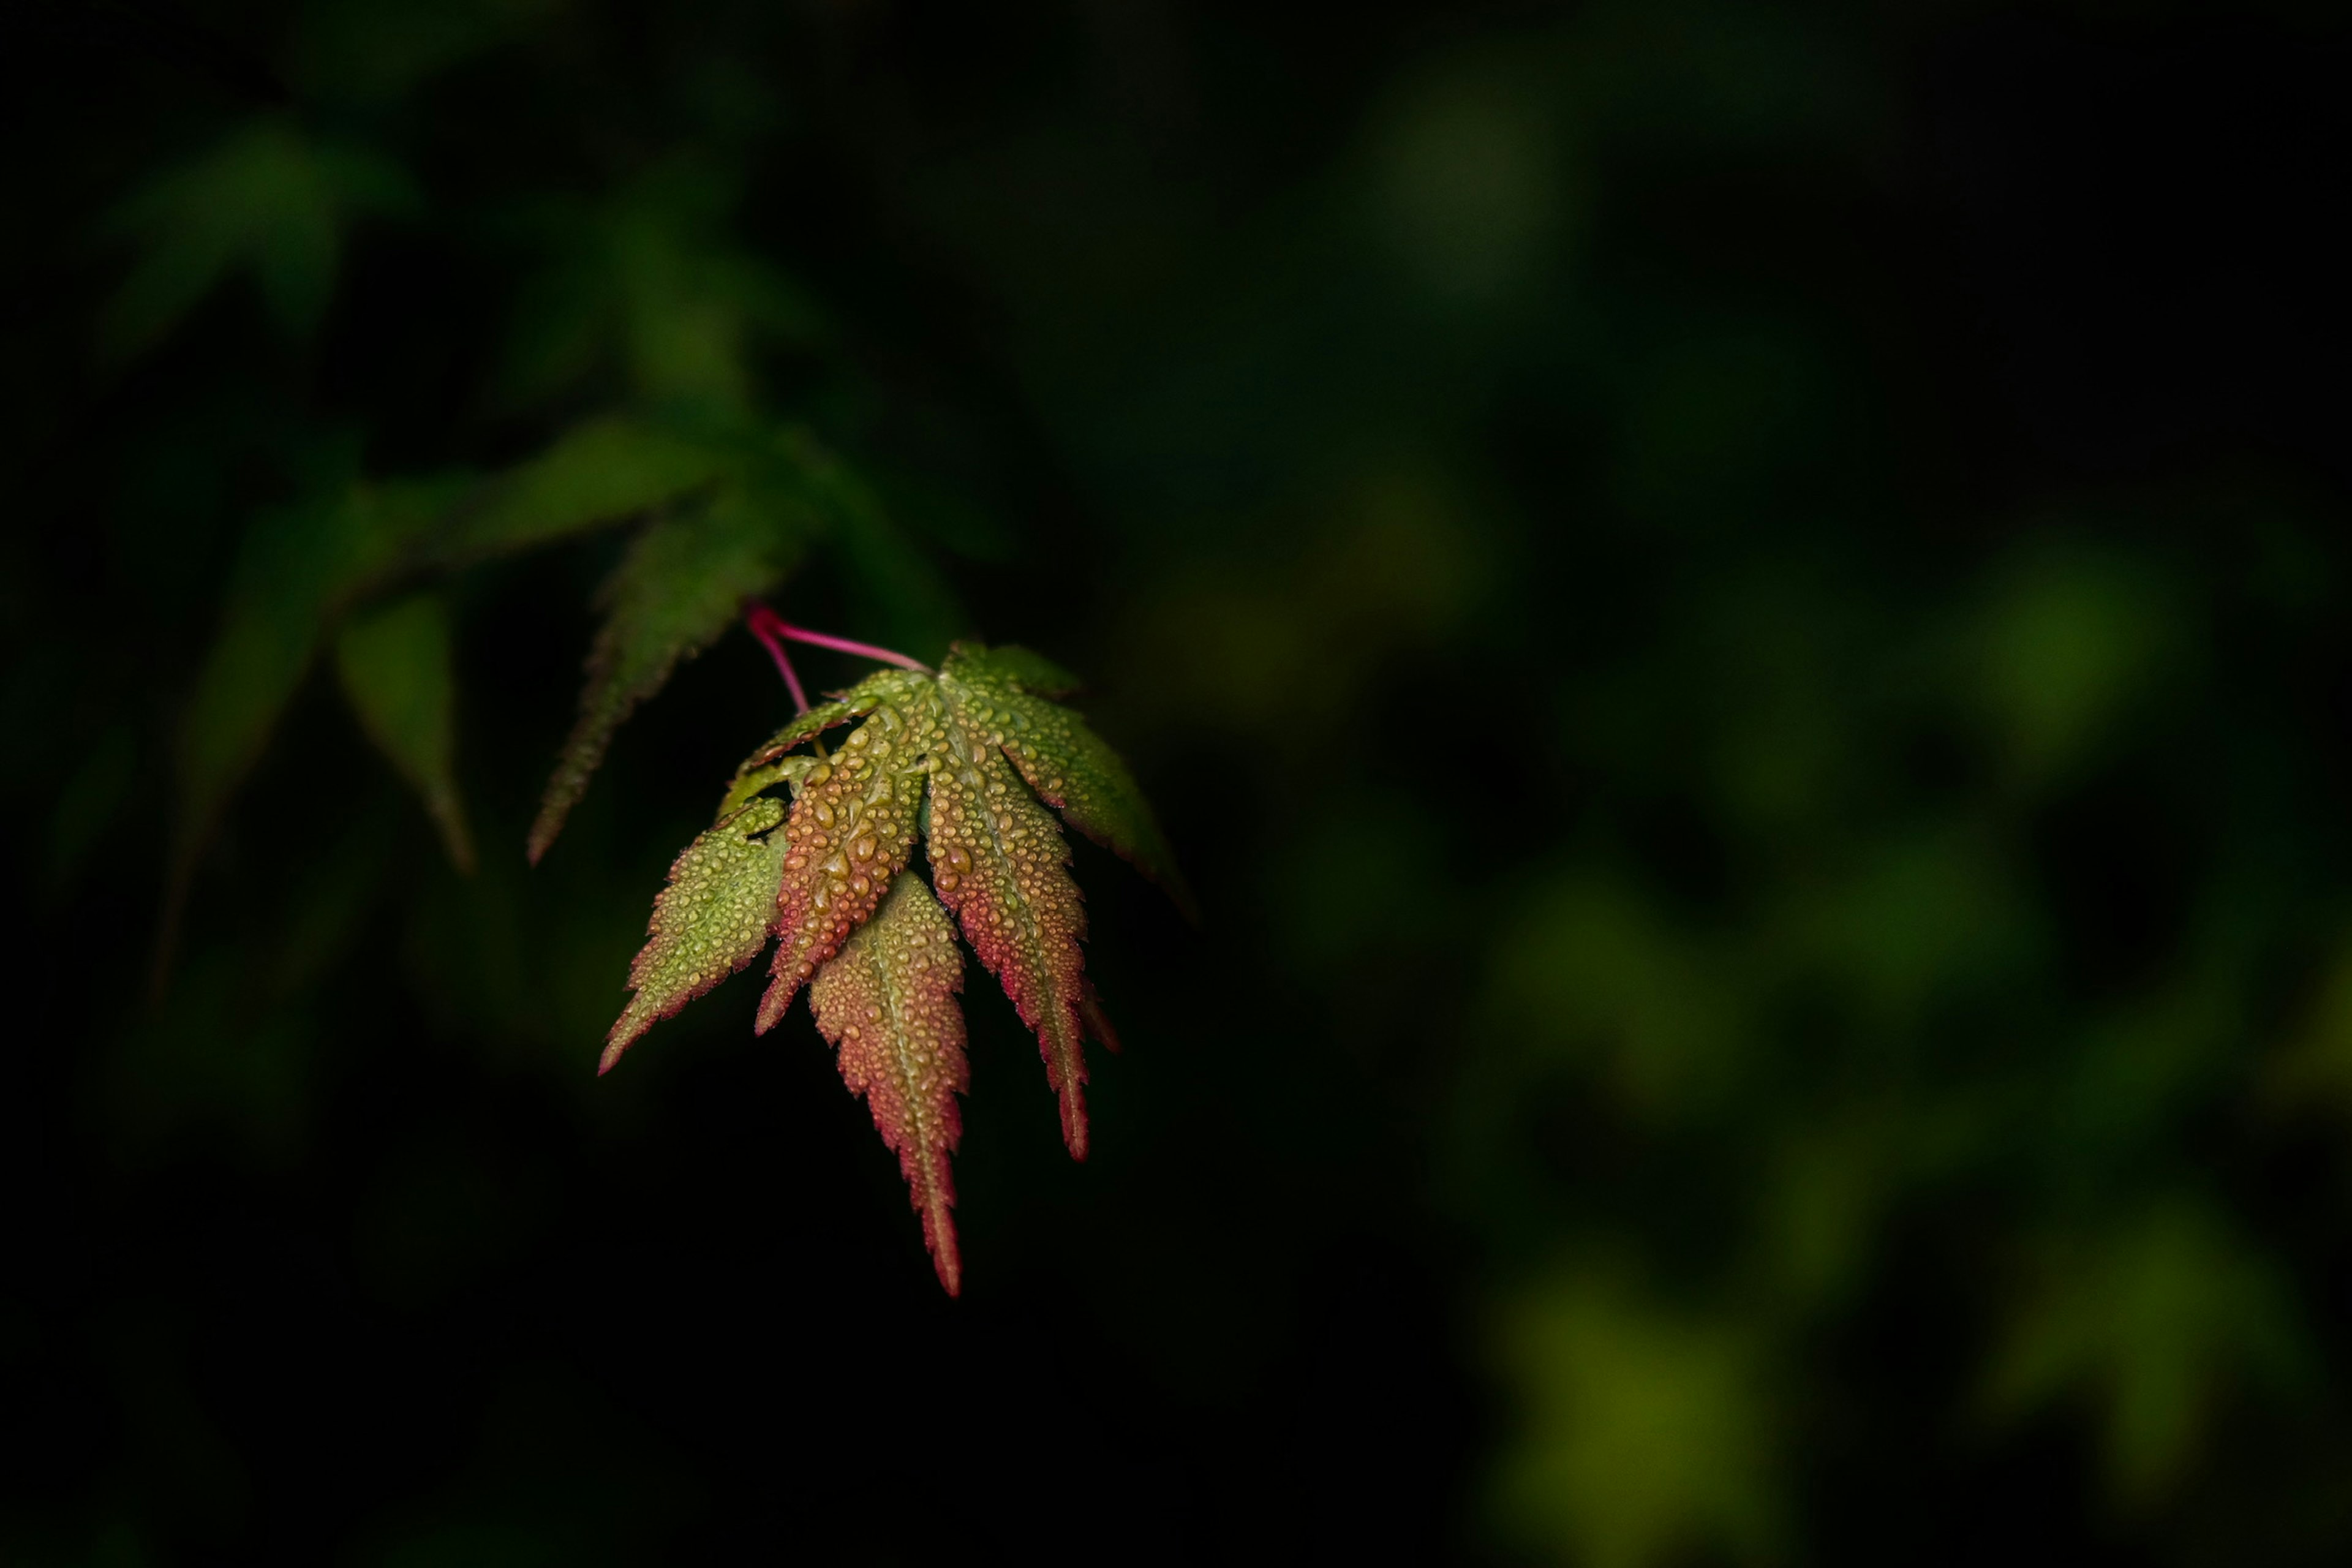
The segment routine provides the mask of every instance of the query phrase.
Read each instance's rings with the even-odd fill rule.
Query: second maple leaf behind
[[[1190,907],[1166,841],[1128,767],[1075,711],[1054,701],[1076,684],[1050,662],[1023,648],[957,644],[940,670],[888,668],[801,714],[745,761],[729,785],[714,822],[677,857],[629,978],[635,995],[609,1034],[600,1070],[607,1070],[642,1033],[776,945],[755,1027],[771,1029],[803,985],[849,1089],[864,1096],[886,1143],[898,1154],[940,1281],[951,1296],[961,1289],[950,1159],[961,1133],[956,1096],[968,1086],[956,925],[1038,1039],[1071,1154],[1087,1154],[1085,1037],[1111,1038],[1083,968],[1084,907],[1055,815],[1130,861]],[[855,721],[856,726],[828,753],[823,732]],[[919,837],[926,844],[929,883],[911,867]]]

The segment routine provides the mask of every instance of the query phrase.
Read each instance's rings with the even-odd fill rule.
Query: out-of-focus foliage
[[[876,1520],[908,1559],[1563,1563],[2326,1563],[2352,1553],[2352,758],[2335,177],[2347,137],[2344,19],[2320,7],[1406,6],[1329,17],[1160,0],[1007,7],[515,0],[39,1],[0,43],[11,210],[0,453],[0,770],[20,1045],[0,1107],[0,1558],[28,1563],[874,1560]],[[987,986],[965,988],[971,1079],[958,1142],[952,1069],[908,1101],[894,1157],[798,1017],[749,1047],[755,987],[719,985],[619,1079],[588,1079],[665,866],[707,821],[708,785],[789,711],[760,650],[726,628],[740,594],[929,659],[971,629],[1049,649],[1161,811],[1202,910],[1199,931],[1073,846],[1126,1050],[1090,1063],[1094,1157],[1074,1175],[1043,1116],[1024,1021]],[[939,1232],[953,1143],[963,1297],[944,1303],[907,1242],[908,1182]],[[172,883],[185,901],[163,994],[126,984]],[[948,1047],[914,1032],[845,1066],[863,1093]],[[1102,836],[1149,863],[1160,846],[1099,815]]]
[[[856,561],[890,591],[923,578],[858,487],[799,425],[778,425],[751,360],[763,341],[806,342],[811,310],[778,270],[725,238],[730,180],[707,160],[688,156],[627,175],[602,204],[506,191],[541,259],[518,286],[499,394],[478,414],[475,445],[496,430],[492,414],[552,406],[573,416],[536,458],[472,482],[446,458],[434,479],[358,478],[354,445],[330,426],[307,437],[324,472],[304,498],[258,516],[185,732],[174,904],[159,959],[167,964],[185,879],[230,793],[257,758],[324,630],[387,588],[622,521],[644,526],[600,595],[606,618],[588,660],[587,689],[528,845],[534,863],[551,844],[624,719],[730,624],[745,600],[774,589],[835,512],[847,516]],[[153,179],[119,212],[115,226],[143,250],[108,310],[103,340],[118,356],[148,349],[243,269],[285,333],[314,336],[331,297],[345,229],[360,218],[396,213],[421,220],[419,193],[389,155],[323,140],[274,110],[233,131],[206,156]],[[387,688],[404,679],[380,658],[396,634],[379,625],[344,636],[340,663],[360,720],[418,790],[461,866],[472,863],[457,791],[445,737],[403,735]],[[458,26],[455,13],[393,78],[414,90],[426,73],[498,40],[503,27]],[[370,92],[328,70],[313,115],[327,118],[339,88],[363,101]],[[323,24],[361,53],[380,18]],[[408,651],[435,664],[416,682],[448,684],[448,661],[413,638]],[[640,416],[577,413],[583,402],[634,408]],[[937,623],[951,613],[934,595],[919,607]]]
[[[354,218],[413,211],[415,195],[395,163],[362,149],[328,144],[274,115],[238,128],[194,162],[154,177],[119,209],[114,226],[143,252],[108,309],[102,340],[118,355],[149,348],[218,286],[238,271],[247,272],[280,331],[303,335],[316,329],[331,300],[344,227]]]
[[[477,859],[455,780],[455,689],[448,606],[444,596],[421,593],[348,621],[337,640],[337,662],[344,690],[363,727],[425,804],[455,866],[470,873]]]

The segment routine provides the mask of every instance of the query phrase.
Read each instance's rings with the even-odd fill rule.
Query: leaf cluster
[[[537,457],[500,472],[381,481],[353,479],[319,498],[263,515],[247,536],[218,638],[199,668],[182,737],[175,880],[182,888],[222,809],[259,753],[316,657],[331,647],[345,692],[366,731],[417,790],[461,867],[472,855],[455,779],[455,655],[448,580],[468,567],[630,523],[635,535],[598,595],[604,619],[589,657],[578,718],[565,743],[529,843],[533,860],[546,852],[626,715],[733,622],[744,599],[772,591],[814,543],[870,504],[839,465],[803,432],[712,432],[651,418],[612,416],[580,424]]]
[[[1127,858],[1188,908],[1191,900],[1153,815],[1124,763],[1070,710],[1052,700],[1075,680],[1027,649],[958,644],[938,673],[887,668],[798,718],[745,760],[723,795],[714,822],[677,857],[630,977],[635,995],[608,1035],[604,1070],[647,1029],[775,945],[756,1028],[772,1028],[803,986],[850,1089],[865,1096],[885,1142],[898,1156],[940,1280],[950,1295],[961,1289],[949,1160],[961,1131],[955,1097],[968,1084],[962,1018],[954,999],[962,979],[950,917],[1037,1037],[1072,1157],[1087,1152],[1086,1038],[1117,1044],[1083,968],[1084,907],[1052,809],[1096,841]],[[824,750],[823,732],[856,721],[836,751]],[[925,846],[929,883],[911,868],[919,837]]]
[[[725,157],[706,149],[631,163],[601,194],[544,192],[483,219],[478,237],[519,269],[481,408],[503,451],[518,421],[539,434],[520,459],[371,473],[347,434],[297,436],[289,495],[253,514],[239,544],[219,623],[182,710],[166,908],[153,978],[164,986],[195,875],[229,805],[314,670],[328,667],[358,726],[416,796],[457,868],[472,873],[479,853],[458,780],[461,607],[468,577],[485,566],[614,531],[627,536],[600,589],[578,705],[525,842],[533,864],[547,854],[633,710],[820,552],[942,644],[955,616],[946,595],[879,506],[873,486],[769,387],[775,355],[828,355],[830,325],[793,280],[729,232],[740,181]],[[948,1166],[965,1075],[953,916],[1041,1041],[1072,1152],[1086,1151],[1084,1034],[1110,1037],[1082,973],[1083,909],[1049,807],[1181,891],[1165,844],[1123,763],[1055,698],[1076,682],[1036,655],[971,645],[935,675],[887,670],[786,729],[732,782],[718,822],[679,858],[631,979],[636,996],[610,1036],[605,1066],[645,1027],[781,938],[763,1030],[805,983],[821,1028],[904,1165],[944,1282],[958,1280]],[[335,308],[342,258],[361,225],[449,226],[399,157],[278,106],[236,125],[117,203],[105,234],[131,258],[101,331],[110,364],[158,352],[214,299],[249,284],[271,331],[307,348]],[[408,55],[363,58],[331,32],[311,37],[302,61],[313,85],[359,109],[497,40],[504,24],[416,32]],[[918,835],[933,847],[932,880],[904,876]],[[819,732],[861,720],[829,762]]]
[[[370,475],[344,437],[297,442],[291,496],[254,513],[240,544],[214,642],[195,670],[176,746],[179,777],[159,983],[197,866],[228,805],[314,667],[330,661],[361,728],[415,791],[461,869],[476,856],[457,776],[458,600],[466,576],[484,564],[623,529],[630,538],[595,599],[602,622],[589,650],[579,707],[528,840],[534,862],[552,843],[625,718],[730,625],[746,599],[772,593],[816,551],[835,549],[853,575],[877,578],[943,630],[954,613],[859,476],[804,422],[772,407],[760,370],[762,347],[817,343],[823,322],[789,279],[724,235],[734,187],[719,167],[681,158],[633,173],[601,198],[545,198],[490,231],[495,243],[524,262],[488,413],[549,425],[538,450],[516,462],[447,465],[425,473]],[[105,318],[104,345],[116,361],[156,350],[209,299],[249,279],[276,330],[299,342],[316,335],[335,292],[340,258],[356,224],[432,218],[432,201],[396,161],[274,111],[232,128],[209,148],[158,174],[116,206],[107,233],[135,254]]]

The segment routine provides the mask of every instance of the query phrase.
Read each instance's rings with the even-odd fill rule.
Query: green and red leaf
[[[894,670],[882,682],[880,700],[834,756],[806,772],[783,835],[787,844],[772,925],[780,942],[772,966],[772,981],[759,1007],[755,1028],[763,1033],[782,1017],[797,992],[871,916],[911,855],[927,771],[941,743],[940,707],[931,679]]]
[[[899,877],[877,913],[814,978],[811,1004],[821,1034],[836,1047],[839,1068],[851,1091],[864,1096],[887,1145],[898,1155],[940,1279],[951,1297],[960,1291],[961,1268],[952,1215],[953,1194],[950,1157],[961,1137],[957,1095],[968,1089],[964,1022],[954,997],[961,984],[961,963],[949,917],[918,876]]]
[[[673,865],[667,889],[656,897],[646,943],[632,964],[629,982],[635,994],[609,1034],[598,1071],[609,1071],[625,1048],[656,1020],[670,1016],[751,962],[766,944],[786,853],[783,802],[761,795],[697,837]]]
[[[1155,815],[1123,760],[1071,710],[1045,700],[1043,690],[1075,687],[1075,678],[1027,649],[958,645],[944,671],[977,693],[991,742],[1002,749],[1036,795],[1090,838],[1129,860],[1162,888],[1190,918],[1196,908]]]
[[[1067,871],[1068,849],[1053,820],[1015,774],[993,735],[996,712],[986,693],[943,671],[938,682],[947,717],[947,754],[932,775],[928,832],[934,886],[986,968],[996,975],[1024,1022],[1037,1035],[1051,1084],[1058,1098],[1066,1143],[1075,1158],[1084,1159],[1087,1146],[1081,1004],[1087,995],[1080,943],[1085,931],[1084,903]]]
[[[950,650],[950,662],[962,678],[970,681],[1011,684],[1040,698],[1058,699],[1081,689],[1080,678],[1043,655],[1018,645],[990,646],[977,642],[959,642]]]
[[[890,699],[907,690],[907,672],[887,668],[796,716],[748,757],[738,773],[739,779],[754,769],[772,764],[790,752],[829,729],[869,714]]]
[[[1185,896],[1163,837],[1123,763],[1072,713],[1036,693],[1076,684],[1064,671],[1022,650],[973,647],[956,647],[943,670],[887,668],[793,720],[747,759],[730,784],[717,826],[682,857],[633,976],[639,994],[614,1031],[606,1063],[649,1023],[751,960],[769,934],[779,939],[754,1028],[771,1029],[805,983],[820,1031],[836,1048],[845,1081],[866,1099],[887,1145],[898,1153],[942,1283],[952,1295],[961,1287],[949,1160],[961,1131],[956,1096],[967,1084],[955,922],[1037,1038],[1072,1156],[1087,1153],[1086,1037],[1118,1046],[1083,970],[1086,909],[1068,870],[1069,847],[1049,805]],[[835,751],[799,752],[829,727],[861,720]],[[908,868],[917,831],[927,837],[930,888]],[[785,634],[856,651],[860,646],[785,627]],[[781,783],[794,791],[789,813],[769,792]]]

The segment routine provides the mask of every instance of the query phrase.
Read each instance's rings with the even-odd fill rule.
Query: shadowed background
[[[5,22],[0,760],[13,965],[0,1151],[0,1563],[1414,1561],[1592,1565],[1975,1563],[2044,1550],[2082,1563],[2335,1563],[2352,1551],[2352,723],[2341,396],[2346,31],[2323,5],[1383,5],[1338,17],[1253,5],[353,0],[274,5],[39,2]],[[654,893],[732,766],[789,709],[758,646],[727,635],[625,726],[564,836],[535,870],[521,853],[622,538],[604,533],[451,577],[457,799],[431,816],[352,719],[330,658],[206,687],[229,710],[275,680],[292,695],[196,852],[162,999],[143,988],[205,733],[195,668],[255,616],[240,585],[326,489],[515,463],[595,410],[685,397],[800,421],[864,478],[892,528],[812,555],[774,598],[792,619],[934,658],[955,635],[1028,643],[1088,676],[1087,710],[1152,792],[1206,910],[1195,930],[1114,858],[1080,845],[1096,976],[1128,1048],[1095,1058],[1096,1154],[1067,1162],[1032,1040],[977,973],[960,1188],[965,1297],[940,1295],[895,1168],[802,1010],[760,1040],[739,978],[592,1077]],[[831,688],[862,667],[812,650],[803,671]]]

